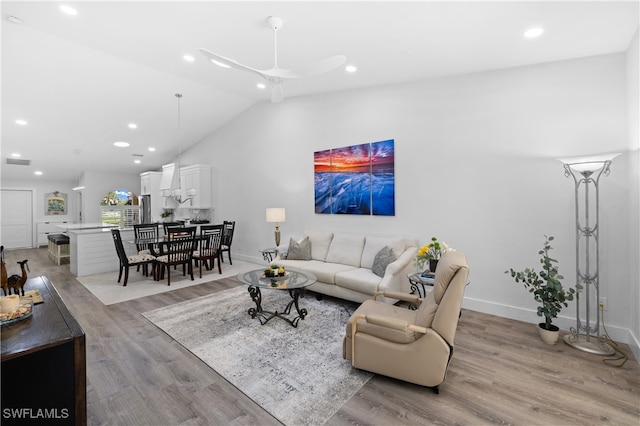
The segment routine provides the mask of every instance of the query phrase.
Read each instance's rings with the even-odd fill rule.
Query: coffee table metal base
[[[256,307],[248,309],[248,314],[253,318],[259,317],[258,318],[262,326],[275,317],[281,318],[296,328],[300,319],[304,320],[308,312],[305,308],[300,309],[298,302],[298,298],[303,297],[306,290],[305,288],[297,288],[289,290],[288,291],[292,299],[282,312],[274,311],[267,311],[262,309],[262,300],[260,288],[256,286],[249,286],[248,291]],[[286,316],[290,314],[292,306],[294,306],[298,315],[295,318],[291,319]]]

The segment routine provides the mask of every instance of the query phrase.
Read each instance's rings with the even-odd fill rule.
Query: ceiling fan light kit
[[[286,69],[278,67],[277,54],[277,31],[283,27],[283,20],[276,16],[270,16],[266,19],[274,33],[274,67],[267,70],[261,70],[244,65],[234,60],[212,52],[204,48],[198,50],[208,59],[216,65],[227,68],[233,68],[260,75],[271,87],[271,102],[276,103],[281,102],[284,98],[284,92],[282,86],[285,80],[306,77],[329,72],[343,65],[346,61],[346,57],[342,55],[338,55],[320,60],[295,70]]]

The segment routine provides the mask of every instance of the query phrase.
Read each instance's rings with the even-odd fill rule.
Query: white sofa
[[[415,271],[414,259],[417,252],[417,239],[400,237],[371,236],[317,231],[306,231],[300,241],[308,236],[310,245],[310,260],[294,260],[287,258],[285,252],[289,242],[283,244],[284,249],[272,263],[288,268],[313,273],[318,281],[308,288],[315,292],[361,303],[370,298],[378,291],[396,291],[410,293],[410,285],[407,275]],[[392,249],[395,259],[384,268],[385,261],[381,266],[385,274],[381,277],[375,274],[372,269],[380,270],[380,251],[386,247]],[[385,302],[394,303],[395,299],[382,298]],[[378,263],[374,269],[374,260]]]

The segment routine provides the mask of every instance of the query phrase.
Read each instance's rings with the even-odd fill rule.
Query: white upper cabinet
[[[180,176],[181,196],[182,200],[191,199],[183,203],[180,207],[187,208],[194,208],[203,209],[212,207],[212,174],[210,165],[193,165],[180,168]]]

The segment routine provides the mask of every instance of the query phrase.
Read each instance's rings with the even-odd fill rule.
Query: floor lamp
[[[600,319],[599,312],[600,292],[599,269],[599,181],[601,177],[609,175],[611,162],[619,153],[596,156],[562,159],[566,177],[573,177],[575,185],[576,261],[576,288],[577,292],[576,307],[577,322],[575,327],[570,327],[570,333],[564,337],[564,341],[574,348],[598,355],[611,355],[615,353],[614,349],[606,343],[607,337],[600,334]]]

